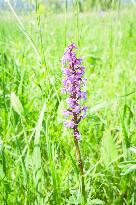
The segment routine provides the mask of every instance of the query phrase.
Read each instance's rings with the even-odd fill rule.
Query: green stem
[[[84,177],[84,173],[83,162],[81,158],[81,154],[79,146],[78,139],[77,140],[75,136],[74,139],[74,140],[76,148],[77,160],[80,171],[81,176],[82,190],[82,194],[84,198],[84,202],[86,202],[86,193],[85,188]]]

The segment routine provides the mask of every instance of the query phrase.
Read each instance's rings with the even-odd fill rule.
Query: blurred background
[[[81,12],[91,10],[89,9],[95,8],[99,8],[106,9],[113,8],[120,4],[122,4],[126,5],[130,3],[135,4],[136,4],[135,0],[78,0],[80,1],[75,1],[79,4],[79,8]],[[41,3],[40,4],[40,8],[43,12],[43,10],[48,10],[52,9],[57,12],[62,11],[67,3],[67,8],[71,8],[74,1],[72,0],[66,0],[68,1],[62,0],[42,0],[37,2]],[[26,1],[28,0],[12,0],[10,1],[12,5],[12,6],[18,10],[23,10],[21,11],[28,10],[33,10],[35,7],[35,2],[37,1],[32,0]],[[0,0],[0,8],[3,9],[7,9],[7,7],[6,0]]]

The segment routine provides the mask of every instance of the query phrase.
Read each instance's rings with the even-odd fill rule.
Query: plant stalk
[[[77,160],[80,171],[81,179],[82,189],[81,187],[82,191],[82,194],[84,198],[84,202],[86,202],[86,193],[85,189],[84,176],[84,169],[83,162],[81,158],[81,154],[79,145],[78,140],[74,135],[74,139],[76,150]]]

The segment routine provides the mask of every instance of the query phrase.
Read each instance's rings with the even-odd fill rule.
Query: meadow
[[[87,91],[87,100],[83,103],[88,107],[87,116],[80,124],[79,128],[81,135],[79,143],[84,164],[84,170],[85,186],[87,197],[87,205],[95,204],[118,205],[136,205],[136,199],[136,128],[136,20],[135,7],[129,6],[127,7],[103,12],[95,11],[83,13],[79,13],[78,9],[74,8],[71,12],[58,14],[49,13],[45,15],[33,12],[29,14],[17,14],[18,20],[12,12],[1,12],[0,25],[0,205],[74,205],[83,204],[81,189],[81,183],[79,171],[76,159],[75,149],[72,131],[64,126],[64,117],[62,113],[66,103],[65,101],[66,97],[61,93],[62,79],[61,59],[65,49],[69,44],[74,42],[79,47],[77,55],[83,58],[83,63],[86,68],[85,75],[87,79],[86,89]]]

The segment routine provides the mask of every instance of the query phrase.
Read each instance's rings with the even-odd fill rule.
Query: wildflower
[[[68,103],[69,108],[62,113],[68,118],[70,115],[70,120],[65,122],[65,126],[72,128],[74,131],[74,137],[78,140],[80,136],[78,129],[78,125],[81,119],[85,117],[86,113],[87,107],[82,105],[81,102],[82,98],[84,101],[86,98],[86,92],[81,90],[86,81],[87,80],[83,78],[83,76],[85,68],[86,67],[82,66],[82,59],[76,57],[76,53],[72,50],[77,48],[75,44],[70,44],[66,49],[64,53],[64,55],[62,59],[62,63],[63,69],[62,69],[64,76],[63,80],[62,81],[63,85],[62,92],[64,93],[68,93],[69,95],[70,96],[66,99],[67,105]]]

